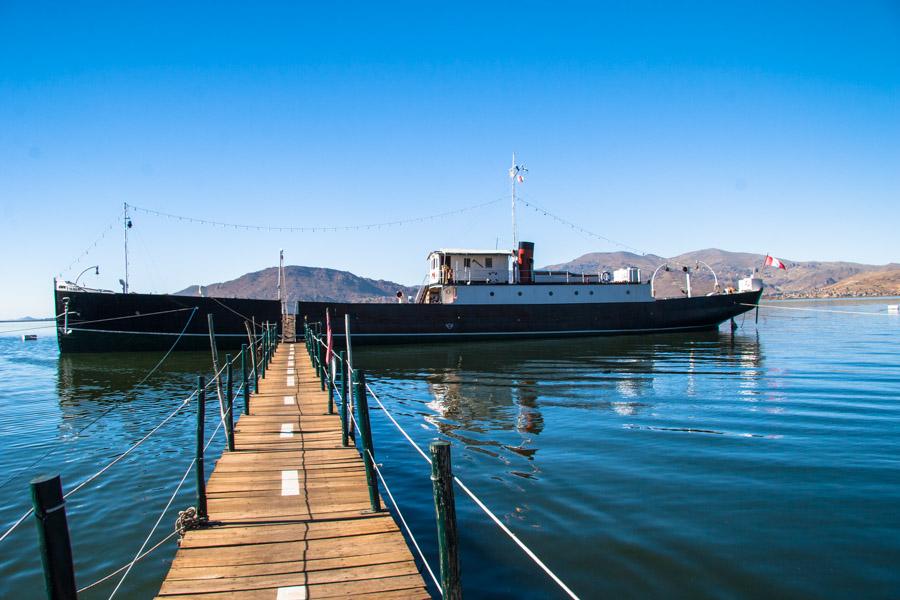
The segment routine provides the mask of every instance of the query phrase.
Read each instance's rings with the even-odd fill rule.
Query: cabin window
[[[488,268],[492,268],[492,257],[486,257],[485,260],[485,267]]]
[[[469,258],[464,258],[464,268],[468,269],[471,268],[471,259]]]

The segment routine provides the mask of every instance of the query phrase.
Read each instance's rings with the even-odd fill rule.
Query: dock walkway
[[[281,343],[257,394],[252,394],[250,415],[241,415],[235,426],[235,452],[224,451],[207,484],[208,509],[211,526],[187,532],[159,592],[159,598],[242,598],[288,600],[337,597],[406,598],[430,598],[426,586],[399,528],[388,512],[371,513],[363,462],[354,447],[342,448],[339,415],[327,415],[327,397],[307,359],[303,344]]]

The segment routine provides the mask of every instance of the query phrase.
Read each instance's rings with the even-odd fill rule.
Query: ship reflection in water
[[[706,334],[640,336],[441,345],[360,348],[356,363],[366,369],[397,410],[418,416],[443,435],[459,440],[472,450],[503,458],[503,449],[533,461],[541,446],[538,440],[550,423],[566,428],[569,419],[598,418],[598,410],[615,418],[635,419],[638,423],[624,422],[625,427],[654,428],[652,416],[661,409],[659,403],[702,401],[699,380],[705,377],[737,376],[741,386],[735,393],[752,397],[761,377],[763,359],[759,339],[753,335],[713,332]],[[650,424],[640,424],[645,415]]]

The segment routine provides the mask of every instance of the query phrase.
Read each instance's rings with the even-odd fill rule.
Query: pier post
[[[267,344],[267,336],[268,334],[267,329],[264,329],[262,334],[261,353],[261,361],[262,365],[261,370],[261,378],[265,379],[266,370],[267,366],[267,354],[266,350]]]
[[[341,403],[340,414],[341,420],[342,446],[347,448],[348,444],[348,366],[345,357],[345,351],[340,351],[341,377]]]
[[[230,354],[226,354],[226,417],[225,421],[227,446],[229,451],[234,451],[234,429],[233,408],[234,404],[233,383],[233,371]]]
[[[204,446],[205,404],[206,400],[205,385],[205,380],[203,376],[198,376],[198,403],[196,433],[196,466],[197,488],[197,517],[204,520],[208,519],[206,496],[204,454]]]
[[[242,386],[244,406],[244,414],[249,416],[250,408],[250,394],[248,378],[247,359],[248,352],[246,344],[242,344],[241,352]]]
[[[253,346],[250,350],[251,365],[253,378],[253,392],[258,394],[259,390],[259,382],[258,363],[256,353],[256,345],[254,340]]]
[[[35,520],[37,526],[46,593],[50,600],[76,600],[77,595],[71,546],[60,475],[44,475],[31,480],[30,484]]]
[[[444,599],[462,599],[460,579],[460,573],[453,479],[451,464],[450,445],[447,441],[432,441],[429,448],[432,460],[432,481],[437,525],[442,595]]]
[[[374,463],[374,451],[371,434],[366,390],[365,373],[361,370],[357,370],[356,393],[357,419],[361,436],[362,451],[364,462],[368,489],[372,511],[377,512],[381,510],[377,479]]]

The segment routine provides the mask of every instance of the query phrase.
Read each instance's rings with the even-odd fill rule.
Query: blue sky
[[[249,224],[334,225],[363,224],[438,213],[509,196],[507,170],[513,150],[531,169],[521,195],[588,229],[662,256],[708,247],[770,253],[785,258],[900,263],[897,226],[900,195],[900,6],[896,3],[497,3],[287,3],[118,3],[53,4],[0,2],[0,186],[1,318],[50,313],[51,278],[63,271],[120,213],[123,202],[178,214]],[[253,233],[189,225],[136,214],[131,245],[133,290],[163,292],[226,279],[274,264],[282,247],[290,264],[326,266],[410,284],[422,280],[426,252],[439,246],[508,246],[511,240],[508,201],[488,207],[440,221],[388,229],[338,233]],[[536,241],[537,263],[558,263],[588,252],[620,249],[521,208],[520,238]],[[99,263],[102,275],[82,280],[114,289],[123,272],[121,232],[117,227],[63,276],[74,278],[82,268]]]

